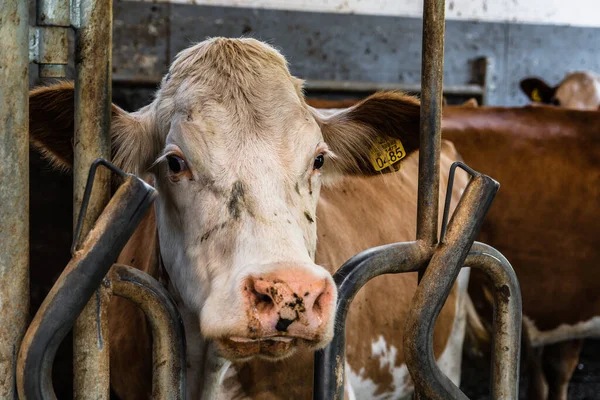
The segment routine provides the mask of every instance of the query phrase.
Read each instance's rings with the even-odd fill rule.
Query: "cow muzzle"
[[[257,356],[269,359],[279,359],[292,354],[300,345],[312,348],[324,347],[331,339],[333,332],[333,323],[332,319],[336,298],[336,288],[330,275],[320,267],[284,265],[279,264],[277,269],[265,274],[251,276],[245,279],[241,287],[243,302],[247,318],[247,333],[243,336],[232,336],[218,341],[221,349],[228,358],[242,359]]]

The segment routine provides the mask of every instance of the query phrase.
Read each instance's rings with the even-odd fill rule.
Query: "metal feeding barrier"
[[[415,397],[419,399],[464,399],[468,398],[438,369],[433,352],[433,330],[436,320],[462,266],[479,268],[493,282],[494,294],[493,353],[491,391],[494,399],[518,399],[518,389],[521,324],[521,300],[518,282],[510,264],[498,251],[487,245],[474,241],[499,186],[494,180],[461,164],[452,165],[450,183],[458,165],[470,174],[471,178],[449,223],[448,218],[451,185],[448,189],[441,238],[438,243],[438,223],[444,43],[445,19],[445,0],[424,0],[423,29],[418,201],[416,242],[398,243],[367,250],[351,258],[334,275],[334,280],[339,288],[334,338],[331,344],[316,353],[314,373],[314,399],[344,399],[345,377],[345,326],[347,313],[355,295],[368,281],[382,274],[418,271],[420,281],[411,305],[404,332],[404,351],[406,364],[415,386]]]
[[[134,301],[147,315],[153,335],[153,397],[159,399],[185,398],[185,341],[182,323],[176,307],[164,288],[152,277],[130,267],[112,264],[155,198],[155,190],[133,175],[125,174],[106,161],[110,156],[112,0],[37,0],[37,27],[28,28],[28,1],[0,1],[0,139],[0,239],[2,243],[0,265],[0,398],[17,398],[38,399],[54,399],[51,376],[52,362],[59,343],[70,329],[74,328],[74,396],[79,399],[106,399],[110,397],[107,307],[112,294]],[[445,0],[425,0],[423,23],[422,93],[417,226],[417,241],[387,245],[362,252],[345,263],[333,277],[339,289],[334,341],[316,354],[314,399],[344,399],[345,318],[354,296],[370,279],[385,273],[419,272],[420,283],[413,299],[404,334],[404,355],[419,399],[467,398],[436,366],[432,344],[434,323],[462,266],[480,268],[492,281],[495,295],[492,376],[493,399],[516,399],[518,390],[521,309],[519,285],[508,261],[494,248],[474,241],[499,186],[494,180],[459,163],[452,167],[450,181],[459,166],[472,177],[449,222],[449,185],[441,236],[438,242],[438,221]],[[41,77],[64,77],[67,63],[67,29],[74,28],[76,40],[74,192],[75,234],[73,257],[27,329],[29,298],[28,282],[29,234],[28,107],[28,62],[38,62]],[[120,177],[121,185],[110,199],[111,173],[97,169],[101,164]]]
[[[136,304],[147,316],[153,335],[153,397],[175,399],[185,397],[185,342],[182,323],[176,307],[166,290],[154,279],[138,270],[120,265],[111,266],[155,197],[155,190],[136,177],[123,173],[105,160],[110,158],[112,0],[37,0],[36,27],[29,27],[29,2],[25,0],[0,1],[0,124],[0,187],[0,237],[2,244],[0,255],[0,380],[0,399],[19,398],[34,399],[55,399],[51,377],[52,362],[58,346],[69,330],[74,329],[74,397],[80,399],[110,399],[109,348],[107,311],[111,295],[124,297]],[[72,260],[61,275],[28,327],[29,289],[28,284],[29,243],[28,74],[30,61],[38,64],[40,78],[65,78],[68,56],[67,33],[71,27],[75,31],[74,178],[74,221],[77,221]],[[110,197],[110,172],[96,169],[100,164],[118,174],[123,182],[114,196]]]

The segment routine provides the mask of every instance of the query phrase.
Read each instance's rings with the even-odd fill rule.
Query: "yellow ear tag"
[[[531,99],[535,102],[542,102],[542,98],[539,92],[539,89],[536,88],[532,90],[531,95]]]
[[[369,158],[371,163],[376,171],[380,171],[395,164],[406,156],[406,152],[400,140],[398,139],[387,137],[377,137],[370,151]],[[399,168],[395,168],[397,171]]]

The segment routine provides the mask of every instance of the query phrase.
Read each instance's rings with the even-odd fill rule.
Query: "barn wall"
[[[174,55],[189,44],[211,36],[249,36],[268,41],[278,47],[290,60],[293,73],[303,78],[412,83],[419,82],[421,37],[421,19],[413,17],[325,12],[311,12],[254,8],[196,5],[184,3],[152,3],[132,1],[115,1],[114,76],[121,81],[140,80],[151,84],[157,81]],[[558,82],[567,72],[585,69],[600,71],[600,28],[578,26],[550,25],[462,20],[448,20],[447,25],[445,62],[445,84],[468,84],[474,80],[473,59],[482,56],[493,56],[492,90],[489,99],[492,105],[523,105],[527,99],[519,92],[518,83],[524,77],[537,74],[550,82]],[[333,4],[338,0],[324,1],[301,0],[318,4]],[[457,11],[459,0],[446,2]],[[552,2],[544,0],[553,16]],[[396,2],[392,3],[416,4],[420,1]],[[298,0],[279,3],[294,5]],[[570,7],[578,1],[583,2],[588,0],[571,0]],[[370,3],[349,0],[345,3]],[[471,0],[461,0],[460,3],[470,4]],[[239,4],[251,0],[235,0]],[[591,13],[579,12],[582,16]],[[388,0],[376,0],[380,3]]]
[[[567,2],[560,0],[447,0],[446,5],[446,19],[487,21],[496,22],[516,22],[600,27],[600,22],[594,11],[598,11],[599,7],[596,0],[572,0]],[[157,0],[161,2],[166,2],[186,4],[239,7],[247,7],[301,11],[379,15],[413,17],[422,17],[423,0],[406,0],[402,1],[392,0]],[[129,0],[133,1],[145,1],[156,2],[156,0]],[[588,13],[583,13],[579,10],[588,10]]]

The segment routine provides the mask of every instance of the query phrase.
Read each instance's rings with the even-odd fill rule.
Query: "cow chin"
[[[325,346],[330,341],[316,340],[310,340],[286,336],[274,336],[254,339],[239,337],[232,337],[219,339],[215,340],[222,356],[229,360],[234,362],[247,361],[254,358],[263,359],[269,361],[277,361],[292,356],[299,349],[303,347],[314,350]]]

